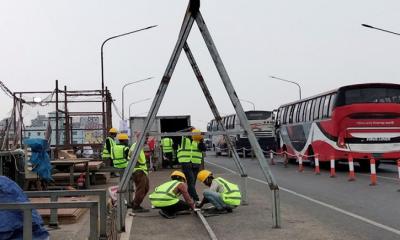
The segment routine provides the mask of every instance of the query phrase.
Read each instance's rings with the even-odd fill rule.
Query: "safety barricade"
[[[348,157],[349,172],[349,176],[348,181],[355,181],[355,177],[354,164],[353,158],[351,154],[349,154]]]
[[[370,169],[371,175],[370,177],[371,181],[370,185],[373,186],[375,186],[377,183],[376,166],[376,162],[374,158],[371,158],[370,161]]]

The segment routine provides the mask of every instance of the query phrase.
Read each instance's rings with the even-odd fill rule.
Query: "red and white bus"
[[[374,157],[378,160],[392,160],[400,159],[400,85],[385,83],[373,83],[344,86],[337,89],[291,103],[280,106],[277,115],[276,128],[280,149],[294,155],[318,155],[321,161],[336,160],[346,160],[350,153],[363,169],[369,169],[369,158]],[[312,156],[309,160],[313,160]]]

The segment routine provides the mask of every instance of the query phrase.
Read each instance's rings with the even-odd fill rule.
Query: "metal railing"
[[[97,190],[88,190],[66,191],[29,191],[24,193],[29,197],[49,197],[52,204],[53,203],[57,203],[59,197],[65,197],[88,196],[98,196],[99,200],[99,212],[100,220],[99,218],[100,226],[100,239],[107,239],[107,227],[106,223],[107,215],[106,199],[107,195],[106,190],[102,189]],[[49,227],[58,227],[58,212],[57,208],[51,208],[49,223]],[[75,202],[78,203],[80,202]]]
[[[80,202],[61,202],[39,203],[28,203],[30,202],[22,203],[0,203],[0,210],[23,210],[23,240],[32,240],[32,209],[56,209],[63,208],[61,209],[76,208],[90,208],[90,231],[89,240],[94,240],[98,239],[99,234],[98,227],[98,210],[99,204],[95,201],[84,201]]]

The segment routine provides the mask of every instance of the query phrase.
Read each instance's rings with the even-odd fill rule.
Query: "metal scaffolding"
[[[143,132],[134,150],[128,166],[123,176],[119,185],[118,204],[118,216],[119,230],[124,230],[125,226],[124,222],[126,209],[124,202],[128,183],[138,159],[140,151],[144,145],[145,139],[156,116],[174,71],[182,50],[185,50],[186,54],[215,118],[222,128],[221,118],[204,80],[187,43],[186,43],[195,20],[197,24],[227,92],[242,126],[248,138],[258,160],[262,170],[272,192],[272,209],[273,227],[280,228],[280,211],[279,188],[272,174],[259,144],[253,132],[250,127],[242,106],[223,63],[202,16],[200,12],[200,0],[190,0],[183,22],[179,36],[173,52],[150,109],[145,122]],[[247,175],[245,170],[239,159],[237,152],[233,149],[233,144],[228,140],[228,146],[233,154],[233,158],[240,173],[242,178],[242,183],[245,191]],[[225,128],[223,129],[225,137],[228,139]]]
[[[100,151],[106,136],[104,132],[111,128],[112,124],[111,106],[112,102],[112,98],[110,93],[106,87],[103,93],[101,90],[68,90],[66,85],[60,90],[58,80],[55,80],[55,90],[51,91],[13,92],[14,104],[11,121],[12,121],[11,128],[14,135],[14,147],[22,146],[25,135],[31,136],[29,131],[35,131],[27,128],[24,123],[24,110],[30,107],[46,107],[49,115],[47,125],[37,131],[46,131],[46,139],[51,140],[52,133],[54,137],[54,142],[50,142],[50,146],[54,147],[56,156],[58,150],[69,149],[76,147],[81,148],[84,146],[90,146],[95,150]],[[86,118],[88,122],[93,120],[84,127],[75,123],[83,118]],[[79,141],[75,135],[80,131],[82,135],[87,135]],[[97,111],[77,111],[80,109],[85,109],[85,104],[88,109],[100,109]],[[92,141],[87,141],[88,133],[92,134],[91,139],[96,139]],[[47,96],[43,99],[36,99],[36,96]]]

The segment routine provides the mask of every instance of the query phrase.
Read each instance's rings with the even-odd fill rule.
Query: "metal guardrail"
[[[107,195],[106,190],[102,189],[97,190],[88,190],[66,191],[28,191],[24,193],[29,197],[50,197],[51,203],[56,203],[59,197],[65,197],[88,196],[98,196],[99,198],[100,231],[100,235],[99,239],[107,239],[107,227],[106,222],[107,214],[106,199]],[[50,227],[58,227],[58,213],[57,208],[52,208],[51,210],[49,224]],[[80,202],[75,202],[78,203]]]
[[[97,240],[99,235],[98,226],[98,210],[99,204],[95,201],[84,201],[80,202],[65,202],[59,203],[61,202],[41,203],[0,203],[0,210],[23,210],[23,240],[32,240],[32,209],[42,209],[75,208],[90,208],[90,231],[89,240]]]

